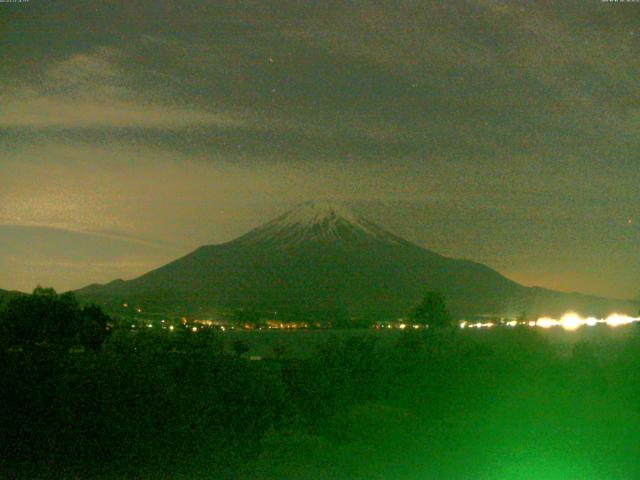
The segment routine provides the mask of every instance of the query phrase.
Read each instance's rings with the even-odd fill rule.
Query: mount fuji
[[[112,306],[128,303],[148,306],[166,313],[213,314],[232,309],[248,309],[266,313],[278,312],[279,318],[312,318],[355,322],[394,318],[404,315],[429,289],[442,292],[452,313],[459,318],[477,315],[517,315],[525,312],[530,315],[558,315],[570,309],[586,315],[605,315],[613,311],[636,313],[636,304],[628,302],[526,287],[508,279],[489,267],[472,261],[445,257],[403,239],[367,220],[343,205],[326,202],[306,202],[236,239],[223,244],[203,246],[181,258],[129,281],[117,280],[105,285],[91,285],[75,292],[82,299]]]

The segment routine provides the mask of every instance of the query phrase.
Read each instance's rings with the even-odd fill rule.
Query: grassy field
[[[625,479],[640,477],[640,328],[629,326],[616,329],[600,328],[575,332],[500,329],[468,332],[241,332],[225,338],[179,339],[151,335],[113,339],[98,353],[71,354],[49,351],[2,353],[0,386],[3,399],[0,417],[1,478],[32,478],[327,479]],[[250,361],[248,356],[271,352],[274,344],[284,344],[287,353],[276,360]],[[224,344],[240,337],[251,349],[237,359]]]

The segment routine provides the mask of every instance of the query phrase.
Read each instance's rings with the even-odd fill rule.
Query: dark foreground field
[[[272,359],[249,361],[250,351],[237,358],[214,337],[115,336],[100,351],[72,354],[44,350],[0,353],[0,478],[161,479],[536,479],[640,479],[640,329],[630,325],[611,335],[605,326],[579,342],[559,344],[545,334],[519,328],[476,332],[408,332],[380,339],[375,335],[330,335],[297,359],[276,348]]]

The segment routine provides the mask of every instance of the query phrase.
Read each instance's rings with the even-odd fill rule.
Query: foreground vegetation
[[[578,344],[560,355],[539,333],[523,329],[477,332],[468,337],[450,330],[401,333],[395,341],[382,346],[373,333],[329,340],[304,359],[250,361],[247,353],[222,350],[216,336],[114,332],[98,352],[88,349],[81,354],[47,348],[0,352],[0,438],[1,478],[288,479],[556,479],[640,478],[638,451],[640,444],[640,335],[630,326],[628,336],[614,344]]]

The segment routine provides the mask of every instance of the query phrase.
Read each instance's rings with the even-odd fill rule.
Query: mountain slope
[[[209,313],[222,309],[246,308],[262,311],[279,311],[281,316],[353,317],[366,319],[395,318],[404,314],[417,302],[426,290],[442,290],[452,311],[458,317],[482,314],[516,314],[521,312],[554,314],[571,308],[588,314],[604,314],[611,310],[633,308],[627,303],[527,288],[509,280],[487,266],[470,261],[447,258],[397,237],[342,206],[321,202],[308,202],[228,243],[201,247],[186,256],[130,281],[116,281],[104,286],[93,285],[77,292],[80,297],[104,303],[132,301],[166,310]]]

